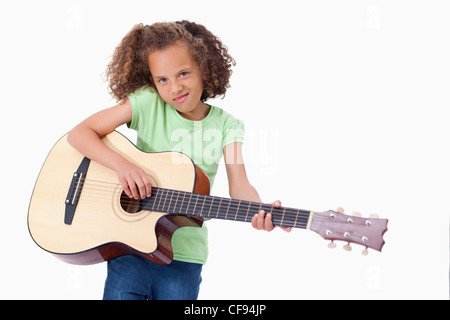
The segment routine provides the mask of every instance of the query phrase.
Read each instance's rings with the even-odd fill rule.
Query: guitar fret
[[[216,217],[217,219],[220,211],[220,209],[222,202],[223,198],[220,198],[220,200],[216,215]]]
[[[251,207],[252,203],[250,200],[249,203],[248,207],[244,220],[244,222],[247,222],[248,215]]]
[[[203,211],[206,200],[207,197],[205,196],[203,196],[204,200],[203,201],[202,207],[200,211],[200,213],[201,211],[200,216],[202,216]]]
[[[232,200],[233,199],[229,199],[228,202],[229,202],[226,213],[224,218],[226,221],[227,217],[229,210]]]
[[[258,214],[262,207],[262,203],[258,203],[250,202],[248,212],[245,220],[243,221],[248,222],[247,220],[251,221],[254,215]],[[250,216],[247,215],[250,214]]]
[[[236,212],[236,214],[234,219],[236,222],[237,218],[239,212],[239,208],[241,204],[241,201],[239,201],[238,206]]]
[[[171,194],[167,210],[167,212],[171,213],[170,207],[172,203],[172,199],[175,192],[173,189],[171,192]]]
[[[299,210],[297,210],[296,219],[295,217],[294,225],[292,226],[296,227],[297,226],[297,222],[299,214]]]
[[[169,195],[170,190],[168,189],[167,189],[164,195],[163,203],[162,205],[162,209],[160,209],[164,212],[167,212],[166,205],[167,200]]]
[[[210,217],[211,210],[215,199],[214,195],[212,198],[212,199],[209,211],[208,210],[208,215],[206,216]]]
[[[173,213],[176,213],[177,211],[177,206],[180,193],[180,191],[177,191],[177,196],[175,201],[175,205],[173,211]]]
[[[195,215],[195,210],[197,205],[198,197],[199,199],[199,194],[197,194],[197,196],[193,210],[193,211],[192,215],[195,216],[196,214]]]
[[[165,206],[166,208],[166,202],[168,197],[169,191],[169,189],[165,189],[165,191],[162,196],[163,197],[162,202],[161,210],[164,212],[166,212]]]
[[[161,195],[159,200],[158,203],[156,210],[159,211],[161,211],[161,209],[159,209],[159,208],[161,201],[162,197],[163,199],[164,193],[164,189],[162,189]]]
[[[186,194],[185,191],[183,194],[183,198],[180,206],[180,210],[179,213],[181,214],[182,213],[181,210],[183,209],[183,205],[185,198]]]
[[[189,195],[189,199],[186,209],[186,214],[189,215],[189,208],[192,197],[193,194],[191,194]]]
[[[284,208],[283,213],[280,224],[280,226],[283,226],[283,222],[285,215],[286,208]]]
[[[199,216],[202,217],[203,215],[203,209],[206,198],[206,196],[200,194],[199,193],[198,198],[202,198],[201,197],[203,198],[203,202],[201,207],[199,211]]]
[[[165,195],[164,194],[164,199],[162,207],[162,211],[166,211],[165,208],[165,206],[167,199],[169,191],[167,188],[167,191]]]
[[[156,198],[153,202],[153,205],[151,211],[154,211],[154,207],[156,202]],[[155,198],[159,197],[158,196],[159,190],[161,189],[158,188],[156,193]]]

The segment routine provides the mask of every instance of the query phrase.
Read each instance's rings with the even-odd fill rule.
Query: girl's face
[[[162,99],[178,111],[180,115],[189,120],[201,120],[206,116],[209,111],[209,107],[200,101],[203,90],[203,79],[202,74],[197,64],[192,57],[187,47],[184,43],[178,42],[162,50],[151,53],[148,60],[152,76],[158,92]]]

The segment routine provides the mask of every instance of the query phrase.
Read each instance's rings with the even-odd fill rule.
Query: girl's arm
[[[242,143],[232,143],[224,147],[224,155],[228,179],[229,185],[229,191],[231,198],[256,202],[262,202],[255,188],[250,183],[247,176],[242,155]],[[252,226],[256,229],[261,230],[272,231],[275,227],[273,224],[271,214],[265,215],[264,209],[262,210],[252,218]],[[276,207],[280,207],[282,202],[276,201],[272,204]],[[291,228],[282,227],[282,229],[289,232]]]
[[[130,122],[132,118],[132,109],[130,101],[127,98],[123,103],[108,109],[99,112],[91,116],[79,124],[69,133],[68,142],[76,149],[87,157],[96,162],[117,172],[120,181],[127,195],[136,199],[143,198],[151,195],[151,184],[149,179],[143,170],[139,167],[133,164],[120,155],[109,148],[101,141],[101,138],[115,130],[120,125]]]

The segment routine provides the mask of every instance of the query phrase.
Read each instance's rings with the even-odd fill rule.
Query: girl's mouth
[[[189,94],[188,92],[187,94],[185,94],[176,98],[173,99],[174,102],[179,103],[183,103],[187,98]]]

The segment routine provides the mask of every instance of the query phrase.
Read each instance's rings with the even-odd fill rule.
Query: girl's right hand
[[[121,164],[117,170],[118,178],[121,183],[125,193],[131,198],[137,199],[144,199],[151,196],[151,183],[147,175],[143,169],[135,165],[130,162],[126,162],[128,163]]]

